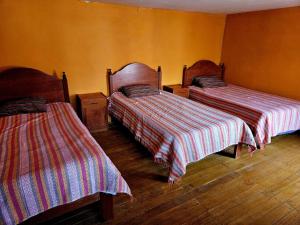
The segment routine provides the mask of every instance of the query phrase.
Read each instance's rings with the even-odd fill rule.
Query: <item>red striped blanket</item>
[[[257,142],[259,145],[271,143],[271,138],[279,134],[299,130],[300,128],[300,102],[295,100],[264,93],[229,84],[228,86],[224,87],[202,89],[198,87],[192,86],[189,87],[189,98],[196,101],[221,110],[241,118],[249,125],[252,130]]]
[[[215,109],[169,93],[162,91],[160,95],[135,98],[128,98],[119,92],[115,92],[110,98],[109,111],[112,116],[119,120],[134,134],[136,139],[149,149],[154,156],[155,161],[166,164],[170,166],[169,181],[172,182],[185,174],[187,164],[200,160],[206,156],[222,150],[229,146],[240,143],[244,143],[255,147],[256,145],[250,129],[242,120],[236,117]]]
[[[24,114],[0,118],[0,224],[16,224],[21,222],[50,208],[68,203],[89,195],[99,192],[114,194],[121,192],[130,194],[130,189],[119,172],[98,144],[92,137],[76,115],[70,104],[66,103],[55,103],[47,105],[48,111],[47,113]]]

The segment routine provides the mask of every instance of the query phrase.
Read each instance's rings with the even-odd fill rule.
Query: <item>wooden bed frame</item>
[[[203,76],[216,75],[220,77],[222,79],[224,78],[224,74],[225,70],[224,64],[217,65],[213,62],[209,60],[200,60],[196,62],[191,66],[192,67],[187,68],[186,64],[183,69],[182,84],[183,87],[187,87],[191,85],[194,77],[199,76]]]
[[[215,64],[213,61],[207,60],[200,60],[196,62],[193,65],[188,68],[185,64],[183,70],[182,83],[182,87],[187,87],[192,85],[193,78],[197,76],[206,76],[215,75],[219,76],[222,80],[224,79],[224,75],[225,69],[223,62],[219,65]],[[235,158],[239,158],[241,154],[242,144],[239,144],[234,146],[234,150],[233,154],[223,151],[219,152],[218,154],[227,156]]]
[[[159,65],[157,71],[145,64],[135,62],[137,63],[131,63],[126,65],[117,71],[113,73],[112,73],[111,69],[107,69],[107,76],[109,95],[110,95],[116,91],[118,91],[120,87],[128,85],[141,84],[148,84],[159,89],[161,89],[161,68]]]
[[[196,62],[190,67],[188,69],[186,65],[185,64],[183,69],[182,84],[183,87],[187,87],[191,85],[192,85],[192,81],[194,77],[199,76],[204,76],[215,75],[219,76],[224,81],[225,67],[223,63],[221,63],[218,65],[213,62],[214,61],[206,60],[200,60]],[[260,149],[264,149],[266,145],[259,145],[258,148]]]
[[[188,68],[185,64],[183,70],[182,83],[182,87],[187,87],[191,85],[192,85],[193,78],[197,76],[206,76],[215,75],[219,76],[222,80],[224,79],[224,75],[225,69],[224,64],[222,64],[218,65],[213,62],[209,60],[200,60],[196,62],[193,65]],[[238,158],[240,157],[242,146],[241,144],[237,144],[239,145],[235,145],[233,154],[231,154],[225,151],[222,151],[217,154],[219,154],[231,157]]]
[[[63,71],[63,76],[61,80],[55,75],[49,75],[41,71],[35,69],[22,67],[2,67],[0,70],[0,102],[11,99],[25,97],[43,97],[49,102],[69,102],[69,95],[66,75]],[[97,204],[102,217],[104,220],[113,219],[113,199],[112,195],[104,193],[96,193],[96,194],[85,197],[74,202],[52,208],[42,213],[28,219],[20,224],[36,224],[48,221],[59,216],[83,207],[93,203]]]
[[[146,65],[141,63],[131,63],[126,65],[116,72],[112,73],[111,69],[107,69],[107,80],[108,82],[109,96],[123,86],[137,84],[149,84],[154,87],[161,89],[161,68],[159,65],[157,71]],[[234,145],[234,150],[233,154],[224,151],[217,153],[219,154],[235,158],[239,158],[241,154],[242,144]],[[192,66],[193,68],[197,63]],[[190,82],[191,84],[192,77]]]

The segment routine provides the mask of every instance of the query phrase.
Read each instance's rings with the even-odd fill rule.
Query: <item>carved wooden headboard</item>
[[[118,91],[120,87],[129,85],[138,84],[148,84],[159,89],[161,88],[161,70],[160,65],[157,70],[157,71],[146,65],[142,63],[131,63],[126,65],[119,70],[113,73],[112,73],[111,69],[107,69],[107,75],[109,94],[110,95],[116,91]]]
[[[191,66],[192,67],[187,68],[186,64],[183,69],[182,86],[185,87],[190,86],[194,77],[199,76],[217,75],[221,77],[223,80],[224,74],[224,64],[222,64],[218,65],[213,62],[209,60],[200,60],[196,62]]]
[[[64,72],[62,80],[53,75],[49,75],[41,71],[32,68],[20,67],[2,67],[0,70],[0,101],[17,98],[26,97],[41,97],[45,98],[49,102],[69,102],[69,97],[67,80]]]

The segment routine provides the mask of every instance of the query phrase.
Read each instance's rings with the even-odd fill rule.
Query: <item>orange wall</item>
[[[228,15],[227,17],[223,43],[223,47],[222,60],[225,64],[226,68],[225,79],[230,82],[254,89],[260,90],[300,100],[300,7],[290,8],[248,13]]]
[[[223,35],[225,23],[225,15],[217,15],[142,8],[98,3],[92,3],[88,4],[78,0],[0,0],[0,66],[7,65],[19,65],[37,68],[50,73],[55,69],[59,74],[66,70],[69,80],[70,94],[100,91],[106,92],[106,68],[111,67],[114,71],[127,63],[134,61],[140,61],[155,67],[161,64],[163,72],[163,84],[181,82],[183,64],[190,64],[201,58],[208,58],[216,61],[220,61]]]

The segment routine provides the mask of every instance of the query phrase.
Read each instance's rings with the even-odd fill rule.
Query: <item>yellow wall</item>
[[[222,59],[226,67],[225,79],[230,82],[254,89],[260,90],[293,98],[300,100],[300,7],[289,8],[249,13],[227,15],[226,26],[224,35]]]
[[[92,3],[88,4],[78,0],[0,0],[0,66],[15,65],[34,67],[50,73],[55,69],[59,73],[66,70],[69,80],[70,94],[92,92],[100,90],[106,92],[106,69],[110,67],[115,70],[127,63],[134,61],[140,61],[155,67],[161,64],[163,72],[163,84],[181,82],[183,64],[190,64],[201,58],[208,58],[216,61],[220,60],[223,35],[225,23],[225,15],[216,15],[200,13],[193,13],[168,10],[150,9],[98,3]]]

